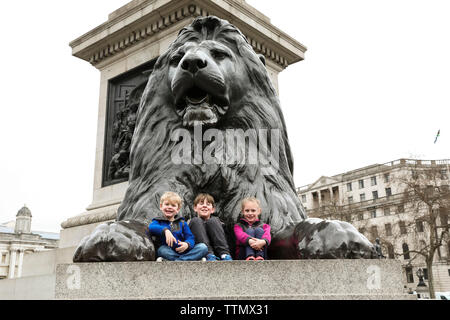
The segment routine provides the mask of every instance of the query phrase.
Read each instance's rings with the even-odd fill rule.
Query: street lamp
[[[429,298],[429,294],[428,289],[424,281],[424,272],[422,268],[419,268],[416,273],[419,279],[419,282],[417,286],[416,291],[418,295],[418,298]]]
[[[422,268],[419,268],[416,273],[419,279],[418,287],[426,287],[426,285],[424,281],[424,273]]]

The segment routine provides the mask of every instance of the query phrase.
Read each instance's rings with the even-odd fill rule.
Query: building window
[[[407,233],[406,225],[404,221],[400,221],[399,224],[400,232],[402,235]]]
[[[448,214],[445,210],[441,208],[439,212],[439,215],[441,227],[447,227],[444,229],[448,229]]]
[[[422,268],[424,276],[424,280],[428,280],[428,269],[426,268]]]
[[[440,171],[441,175],[441,179],[444,180],[448,179],[447,170],[442,170]]]
[[[5,264],[6,263],[6,259],[7,255],[6,253],[2,253],[1,258],[1,264]]]
[[[450,240],[447,244],[448,254],[447,252],[448,255],[449,260],[450,258]]]
[[[392,244],[388,244],[387,247],[388,251],[388,255],[389,259],[394,259],[395,257],[394,248]]]
[[[378,231],[377,226],[371,226],[371,229],[370,229],[372,240],[376,240],[374,239],[378,238]]]
[[[409,248],[408,244],[404,243],[403,244],[402,246],[403,254],[405,260],[410,259]]]
[[[392,193],[391,188],[385,188],[386,196],[388,197],[392,195]]]
[[[378,199],[378,191],[373,191],[372,193],[374,201],[376,199]]]
[[[370,210],[371,218],[376,218],[377,216],[376,209],[372,209]]]
[[[390,223],[386,224],[385,223],[385,228],[386,236],[392,236],[392,227]]]
[[[302,195],[301,198],[302,198],[302,202],[305,203],[306,203],[306,195]]]
[[[385,173],[384,176],[384,182],[387,183],[389,182],[389,177],[390,179],[389,173]]]
[[[374,177],[371,177],[371,186],[373,186],[377,185],[377,183],[376,176],[372,176]]]
[[[416,220],[416,231],[419,232],[424,232],[424,228],[423,221],[418,220],[417,222]]]
[[[448,195],[448,194],[450,191],[450,186],[448,185],[446,185],[442,184],[441,187],[441,192]]]
[[[353,196],[349,196],[348,198],[348,202],[349,204],[353,203]]]
[[[434,193],[435,187],[431,185],[427,185],[425,191],[426,194],[430,196],[432,196]]]
[[[414,278],[413,274],[412,267],[406,267],[405,270],[406,275],[407,283],[414,283]]]
[[[363,193],[364,194],[360,194],[360,201],[365,201],[365,194]]]
[[[450,277],[450,269],[448,269],[448,273]]]
[[[419,247],[420,251],[421,251],[425,250],[427,246],[426,242],[424,240],[420,240],[420,249]]]
[[[385,207],[384,210],[384,215],[386,216],[390,215],[390,207]]]
[[[364,180],[359,180],[359,187],[360,189],[364,188]]]
[[[404,213],[404,206],[402,205],[398,205],[397,208],[397,212],[400,213]]]
[[[359,213],[357,216],[358,220],[360,221],[364,219],[364,214],[363,213]]]
[[[347,183],[347,189],[348,193],[350,191],[352,191],[352,183]]]

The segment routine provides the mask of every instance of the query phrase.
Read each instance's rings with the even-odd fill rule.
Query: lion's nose
[[[194,54],[193,53],[186,55],[183,59],[181,63],[181,68],[192,73],[196,73],[197,71],[206,67],[207,65],[207,60],[202,57],[198,54]]]

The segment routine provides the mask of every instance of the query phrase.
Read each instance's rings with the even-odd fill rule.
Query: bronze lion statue
[[[117,222],[100,225],[93,233],[82,240],[74,255],[74,262],[93,261],[130,261],[155,259],[153,244],[146,233],[148,224],[159,212],[159,198],[166,191],[175,191],[185,200],[180,214],[187,219],[193,217],[192,202],[197,193],[206,192],[215,197],[217,214],[229,232],[239,215],[241,199],[251,196],[259,199],[263,210],[261,220],[271,225],[273,242],[269,248],[269,259],[323,258],[372,258],[376,255],[373,245],[351,225],[345,222],[308,219],[296,192],[293,180],[293,161],[283,116],[277,95],[266,70],[264,57],[256,54],[242,33],[230,23],[216,17],[211,16],[196,18],[191,25],[181,30],[177,38],[165,53],[158,58],[141,99],[131,146],[129,186],[118,212]],[[228,241],[232,247],[234,240]]]

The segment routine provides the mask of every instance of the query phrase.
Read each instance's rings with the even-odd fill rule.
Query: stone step
[[[395,260],[271,260],[267,261],[177,262],[132,262],[61,264],[57,266],[56,275],[55,298],[60,299],[227,299],[235,300],[252,299],[288,300],[293,299],[317,300],[328,299],[415,299],[415,296],[404,294],[402,282],[402,268],[400,262]]]

